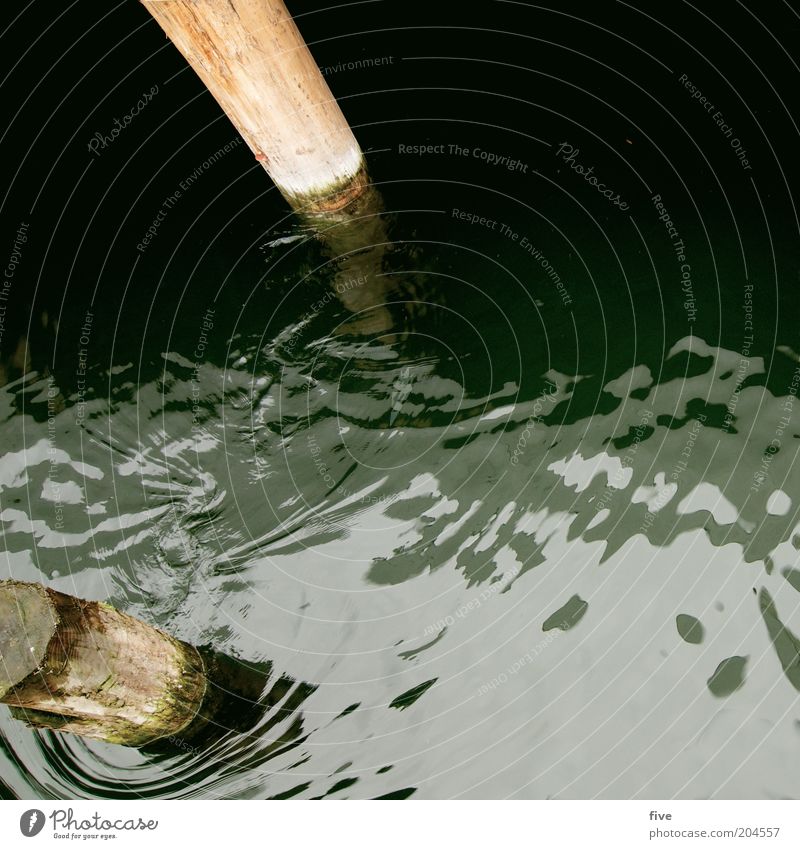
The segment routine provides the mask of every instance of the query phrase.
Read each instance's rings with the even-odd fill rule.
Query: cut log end
[[[14,716],[34,726],[72,732],[130,746],[139,746],[168,735],[178,733],[192,724],[203,703],[207,685],[205,663],[195,648],[101,602],[80,600],[34,584],[0,581],[0,649],[7,660],[2,667],[0,700],[10,706]]]
[[[37,670],[44,661],[49,643],[56,630],[58,620],[45,588],[36,585],[14,581],[6,581],[0,584],[0,700],[19,682]]]

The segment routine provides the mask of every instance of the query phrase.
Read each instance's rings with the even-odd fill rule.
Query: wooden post
[[[282,0],[141,0],[216,99],[289,203],[297,210],[326,213],[342,209],[363,192],[368,183],[363,157],[358,143]]]
[[[201,651],[101,602],[81,600],[35,584],[0,580],[0,701],[10,706],[14,716],[33,725],[137,747],[174,735],[187,740],[210,721],[208,705],[219,706],[220,694],[209,673],[211,653]]]

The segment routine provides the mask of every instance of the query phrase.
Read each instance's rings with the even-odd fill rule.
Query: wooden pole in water
[[[208,680],[206,660],[197,649],[101,602],[81,600],[36,584],[0,580],[0,701],[10,706],[14,716],[33,725],[137,747],[169,736],[184,735],[201,721],[201,708],[206,702]]]
[[[282,0],[141,0],[217,100],[288,202],[298,211],[326,213],[340,211],[363,193],[369,184],[361,150],[349,126]]]

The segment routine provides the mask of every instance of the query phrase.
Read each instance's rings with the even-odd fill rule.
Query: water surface
[[[624,48],[596,22],[564,26],[557,10],[510,9],[495,29],[464,19],[443,56],[440,11],[408,9],[414,39],[380,25],[381,4],[365,5],[352,26],[323,11],[296,10],[322,65],[334,67],[362,49],[347,33],[370,31],[370,55],[397,56],[370,75],[330,79],[362,141],[385,210],[356,229],[318,234],[290,214],[242,146],[235,146],[186,191],[144,250],[136,248],[166,196],[235,134],[160,39],[127,10],[104,19],[131,52],[152,56],[114,95],[115,105],[154,80],[164,88],[115,146],[93,162],[78,142],[106,121],[104,109],[51,105],[44,135],[64,151],[49,175],[22,162],[9,191],[7,245],[22,221],[28,222],[3,339],[0,399],[0,542],[2,574],[107,601],[194,644],[209,646],[269,672],[258,717],[198,749],[182,743],[148,753],[27,728],[0,709],[0,795],[23,798],[482,798],[793,798],[800,794],[798,480],[800,353],[793,301],[798,269],[796,212],[752,115],[727,105],[758,166],[748,174],[674,78],[683,67],[710,92],[721,82],[684,42],[658,51],[659,37],[636,41],[620,8],[614,30],[657,52]],[[627,211],[600,196],[557,151],[566,139],[628,201]],[[501,154],[528,166],[514,170],[449,152],[449,145]],[[446,145],[447,155],[410,158],[401,143]],[[665,226],[653,196],[660,195],[679,235]],[[106,75],[97,70],[84,83],[104,93]],[[774,103],[770,128],[786,119]]]

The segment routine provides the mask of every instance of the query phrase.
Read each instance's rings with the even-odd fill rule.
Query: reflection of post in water
[[[59,328],[58,322],[52,318],[48,309],[36,310],[33,304],[23,302],[16,305],[15,310],[6,312],[0,325],[0,388],[36,372],[38,376],[47,378],[52,377],[58,365],[53,362],[53,352]],[[59,390],[58,410],[65,408],[64,401]]]
[[[272,666],[271,662],[255,664],[238,660],[206,648],[199,648],[200,652],[206,662],[213,688],[196,720],[185,728],[144,746],[146,753],[171,755],[178,751],[197,753],[207,748],[228,732],[235,732],[244,746],[257,745],[259,762],[267,760],[275,754],[297,746],[305,739],[302,708],[305,701],[316,689],[315,685],[297,681],[284,674],[272,682]]]
[[[432,422],[428,418],[403,414],[403,407],[418,376],[413,355],[402,343],[407,341],[410,324],[419,309],[426,306],[419,299],[419,274],[392,274],[387,261],[394,249],[380,193],[371,183],[362,195],[337,213],[303,215],[304,225],[312,231],[327,253],[335,272],[330,285],[340,302],[353,315],[333,328],[333,335],[360,337],[364,340],[364,356],[355,356],[349,361],[361,372],[371,372],[387,392],[387,417],[379,427],[407,426],[426,427]],[[371,342],[394,350],[391,359],[369,357],[368,348]]]
[[[8,345],[6,350],[0,349],[0,387],[29,373],[33,367],[31,360],[31,353],[28,338],[24,333],[20,333],[14,342]]]
[[[302,216],[303,222],[317,237],[330,257],[336,273],[331,285],[342,304],[354,316],[337,328],[337,333],[370,336],[393,331],[394,323],[387,304],[388,296],[392,288],[389,278],[383,275],[385,257],[390,245],[382,199],[376,188],[371,183],[360,196],[339,212]]]
[[[270,668],[242,663],[205,647],[198,649],[103,603],[78,599],[32,583],[3,580],[0,584],[0,701],[10,706],[12,715],[35,727],[70,732],[123,745],[139,747],[168,739],[195,746],[225,731],[251,727],[267,707],[283,697],[281,681],[274,685],[264,704],[262,694]]]
[[[4,386],[18,377],[27,373],[30,369],[30,358],[28,350],[27,336],[22,335],[17,338],[15,347],[7,355],[0,357],[0,387]]]

